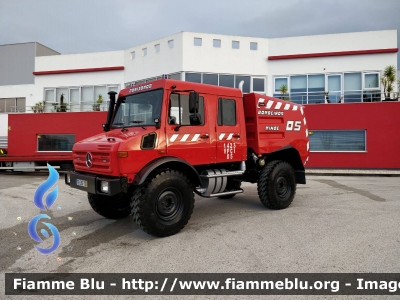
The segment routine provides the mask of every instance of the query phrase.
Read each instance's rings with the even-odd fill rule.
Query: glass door
[[[328,97],[324,100],[328,103],[338,103],[343,102],[342,97],[342,75],[340,74],[330,74],[332,75],[327,75],[327,85],[326,83],[328,93]]]
[[[79,88],[71,88],[69,89],[70,97],[70,111],[72,112],[76,112],[80,111],[79,93]]]

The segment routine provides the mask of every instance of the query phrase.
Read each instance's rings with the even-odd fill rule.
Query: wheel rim
[[[162,220],[167,221],[171,221],[179,218],[182,213],[183,209],[183,203],[181,193],[175,188],[167,188],[160,193],[157,200],[157,205],[156,210],[158,217]]]
[[[276,181],[276,190],[277,194],[280,199],[285,201],[288,200],[291,192],[291,186],[290,186],[288,177],[284,174],[280,174],[282,175],[279,175]]]

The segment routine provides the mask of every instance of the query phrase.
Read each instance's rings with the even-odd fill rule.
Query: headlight
[[[70,175],[68,172],[66,175],[66,183],[69,184],[70,184]]]
[[[101,192],[106,193],[108,193],[109,189],[109,183],[106,181],[101,181]]]

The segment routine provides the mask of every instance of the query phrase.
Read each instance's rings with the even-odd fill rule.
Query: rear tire
[[[188,222],[191,216],[194,206],[194,195],[193,188],[187,177],[180,172],[173,170],[163,170],[148,180],[134,191],[131,201],[131,212],[137,225],[144,231],[152,235],[160,237],[164,237],[173,235],[179,232]]]
[[[128,194],[121,193],[114,196],[108,196],[88,193],[88,197],[89,203],[95,212],[104,217],[110,219],[117,219],[124,218],[130,215],[131,211],[130,210],[130,198]]]
[[[261,201],[266,207],[273,209],[283,209],[288,207],[293,201],[296,191],[295,173],[293,167],[287,162],[275,160],[268,163],[260,173],[260,176],[258,182],[258,194]]]

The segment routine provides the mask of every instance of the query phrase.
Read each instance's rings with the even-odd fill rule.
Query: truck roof
[[[176,80],[168,79],[161,79],[132,86],[124,89],[120,91],[119,95],[120,97],[125,96],[132,94],[143,92],[147,90],[152,90],[160,88],[171,90],[172,86],[176,86],[174,90],[194,90],[197,92],[205,94],[214,94],[232,97],[242,97],[242,93],[240,89],[227,87],[204,84],[197,83],[185,81]]]

